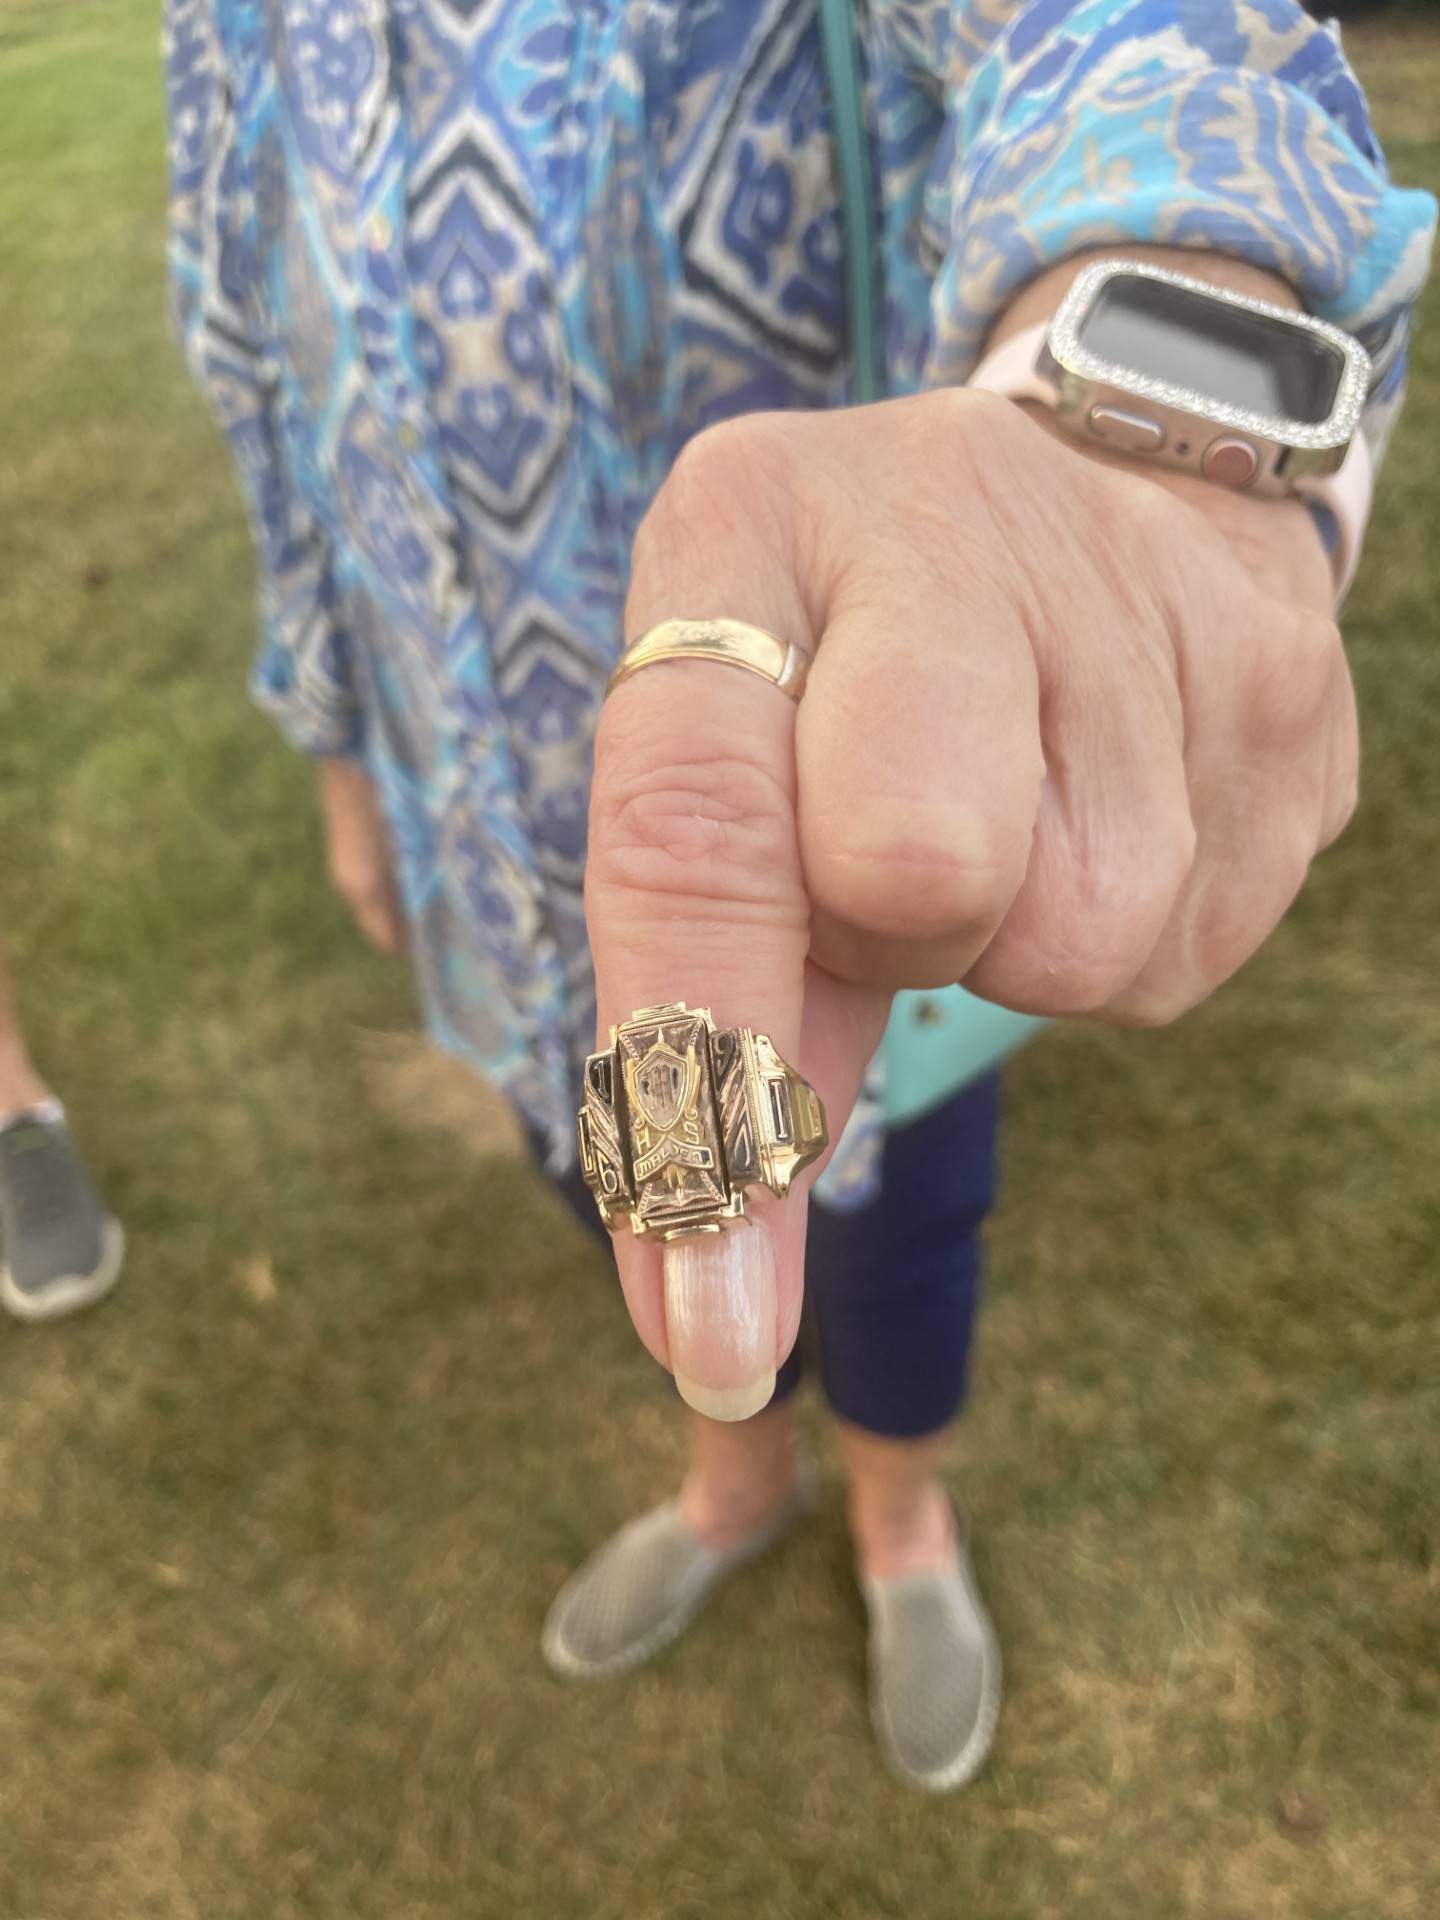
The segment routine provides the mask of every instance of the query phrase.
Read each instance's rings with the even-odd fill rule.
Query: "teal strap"
[[[864,404],[884,397],[886,386],[882,342],[877,319],[877,249],[869,146],[866,125],[854,7],[849,0],[820,0],[820,28],[828,81],[842,195],[848,317],[853,399]]]

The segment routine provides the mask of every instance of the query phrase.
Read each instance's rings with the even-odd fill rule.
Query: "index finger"
[[[799,1064],[810,917],[796,830],[795,705],[785,692],[754,674],[714,662],[664,661],[618,684],[605,703],[597,738],[587,861],[586,900],[602,1036],[639,1009],[676,1004],[710,1009],[718,1027],[741,1026],[768,1035],[784,1060]],[[614,1243],[627,1304],[644,1344],[672,1370],[689,1404],[717,1419],[741,1419],[765,1405],[798,1325],[803,1263],[803,1209],[790,1203],[752,1209],[749,1222],[659,1248],[621,1232]],[[813,639],[782,555],[737,551],[736,534],[703,509],[682,464],[638,543],[626,626],[630,639],[668,617],[744,619],[807,651]]]

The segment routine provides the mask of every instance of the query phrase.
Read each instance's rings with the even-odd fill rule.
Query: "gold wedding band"
[[[810,667],[810,655],[760,628],[734,619],[672,620],[653,627],[624,649],[610,678],[606,695],[625,679],[644,668],[668,660],[702,659],[745,669],[761,677],[798,702]]]
[[[610,1031],[610,1045],[587,1059],[577,1123],[581,1174],[595,1198],[603,1223],[613,1233],[627,1222],[636,1235],[651,1233],[663,1241],[721,1230],[727,1222],[745,1218],[747,1189],[760,1184],[783,1199],[796,1175],[823,1152],[828,1138],[823,1105],[813,1088],[779,1054],[767,1036],[744,1027],[719,1028],[707,1008],[688,1009],[683,1002],[639,1010]]]

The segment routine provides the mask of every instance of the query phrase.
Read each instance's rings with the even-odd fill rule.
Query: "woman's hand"
[[[587,908],[604,1030],[639,1007],[679,999],[765,1032],[821,1091],[838,1134],[895,989],[959,981],[1014,1009],[1148,1024],[1169,1021],[1211,993],[1257,949],[1296,897],[1311,859],[1343,829],[1357,797],[1357,719],[1324,554],[1304,509],[1090,459],[1002,399],[950,390],[840,414],[757,416],[706,432],[682,456],[637,539],[627,635],[674,616],[743,618],[816,654],[800,706],[756,677],[711,663],[662,664],[633,676],[607,701],[598,737],[588,859]],[[622,1233],[616,1244],[631,1314],[652,1353],[668,1358],[657,1256]],[[773,1211],[781,1357],[798,1327],[804,1208]]]
[[[331,884],[349,906],[362,933],[382,952],[395,955],[403,946],[403,923],[395,887],[390,851],[373,783],[361,767],[348,760],[328,759],[321,762],[321,797],[326,841],[327,863]]]

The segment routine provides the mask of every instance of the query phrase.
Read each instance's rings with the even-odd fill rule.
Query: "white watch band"
[[[1294,488],[1299,497],[1326,510],[1334,522],[1335,543],[1331,556],[1336,582],[1336,606],[1342,604],[1349,592],[1359,565],[1374,494],[1374,460],[1363,431],[1356,432],[1340,469],[1328,476],[1302,478]]]
[[[1295,485],[1296,495],[1323,508],[1334,522],[1335,542],[1331,555],[1336,581],[1337,604],[1344,601],[1357,569],[1373,495],[1374,478],[1373,459],[1363,433],[1356,433],[1340,469],[1329,476],[1304,478]],[[969,378],[968,386],[1015,400],[1031,400],[1055,408],[1058,396],[1053,385],[1036,370],[1049,327],[1043,322],[1011,336],[985,358]]]
[[[1022,329],[992,351],[972,373],[967,383],[972,388],[1016,400],[1033,399],[1053,408],[1058,400],[1052,384],[1037,372],[1037,363],[1048,333],[1048,322]]]

